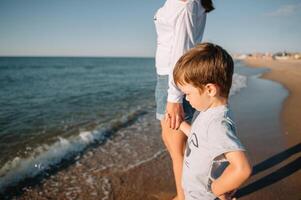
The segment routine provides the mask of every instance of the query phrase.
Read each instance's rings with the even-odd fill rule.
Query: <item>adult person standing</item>
[[[187,137],[178,130],[179,126],[183,119],[190,121],[195,111],[185,99],[183,94],[174,83],[173,78],[173,70],[176,63],[183,54],[202,40],[205,27],[207,13],[213,10],[214,8],[211,0],[166,0],[164,5],[160,8],[159,8],[154,17],[157,34],[156,67],[157,77],[157,82],[155,95],[156,101],[156,118],[161,121],[162,135],[163,141],[172,159],[173,169],[177,192],[177,196],[173,199],[184,200],[184,196],[181,184],[183,161],[183,155]],[[170,117],[169,123],[166,122],[166,117]]]

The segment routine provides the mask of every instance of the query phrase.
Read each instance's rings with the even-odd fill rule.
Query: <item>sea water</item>
[[[154,119],[155,102],[154,93],[156,81],[154,58],[92,58],[66,57],[0,57],[0,64],[0,190],[12,183],[16,183],[26,177],[32,177],[43,171],[48,169],[71,156],[75,156],[96,143],[100,145],[113,133],[133,122],[136,128],[133,132],[138,132],[142,134],[127,135],[130,140],[118,141],[123,145],[120,162],[122,162],[122,154],[131,153],[131,143],[151,142],[151,135],[143,135],[146,124],[151,119],[139,121],[140,117],[149,112]],[[236,62],[231,95],[234,95],[247,86],[248,68],[243,67],[241,63]],[[129,167],[155,156],[163,150],[158,149],[152,154],[137,155],[137,161],[128,165]],[[102,165],[112,166],[108,158]],[[123,134],[131,134],[128,132],[123,130]],[[240,71],[246,72],[243,76]],[[161,138],[157,138],[154,143]]]

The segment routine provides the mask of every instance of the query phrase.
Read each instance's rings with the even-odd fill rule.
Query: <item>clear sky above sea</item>
[[[162,6],[165,0],[112,0],[106,1],[100,0],[0,0],[0,56],[86,56],[139,56],[153,57],[155,53],[156,34],[153,22],[153,16],[157,9]],[[301,0],[213,0],[216,9],[208,15],[204,37],[204,41],[214,42],[221,45],[232,53],[274,52],[281,51],[301,51]]]

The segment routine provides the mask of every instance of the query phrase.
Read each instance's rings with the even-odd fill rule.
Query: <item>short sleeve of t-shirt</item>
[[[220,119],[215,119],[209,124],[207,136],[208,137],[208,141],[210,144],[211,149],[210,150],[212,156],[212,160],[221,154],[233,151],[245,151],[244,147],[241,143],[236,134],[236,129],[234,124],[231,119],[223,118],[218,118]]]

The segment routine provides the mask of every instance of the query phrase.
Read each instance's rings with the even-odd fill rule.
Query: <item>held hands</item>
[[[167,102],[165,118],[165,119],[168,124],[166,125],[172,129],[178,129],[180,125],[184,118],[184,112],[183,107],[181,103],[177,103]]]

